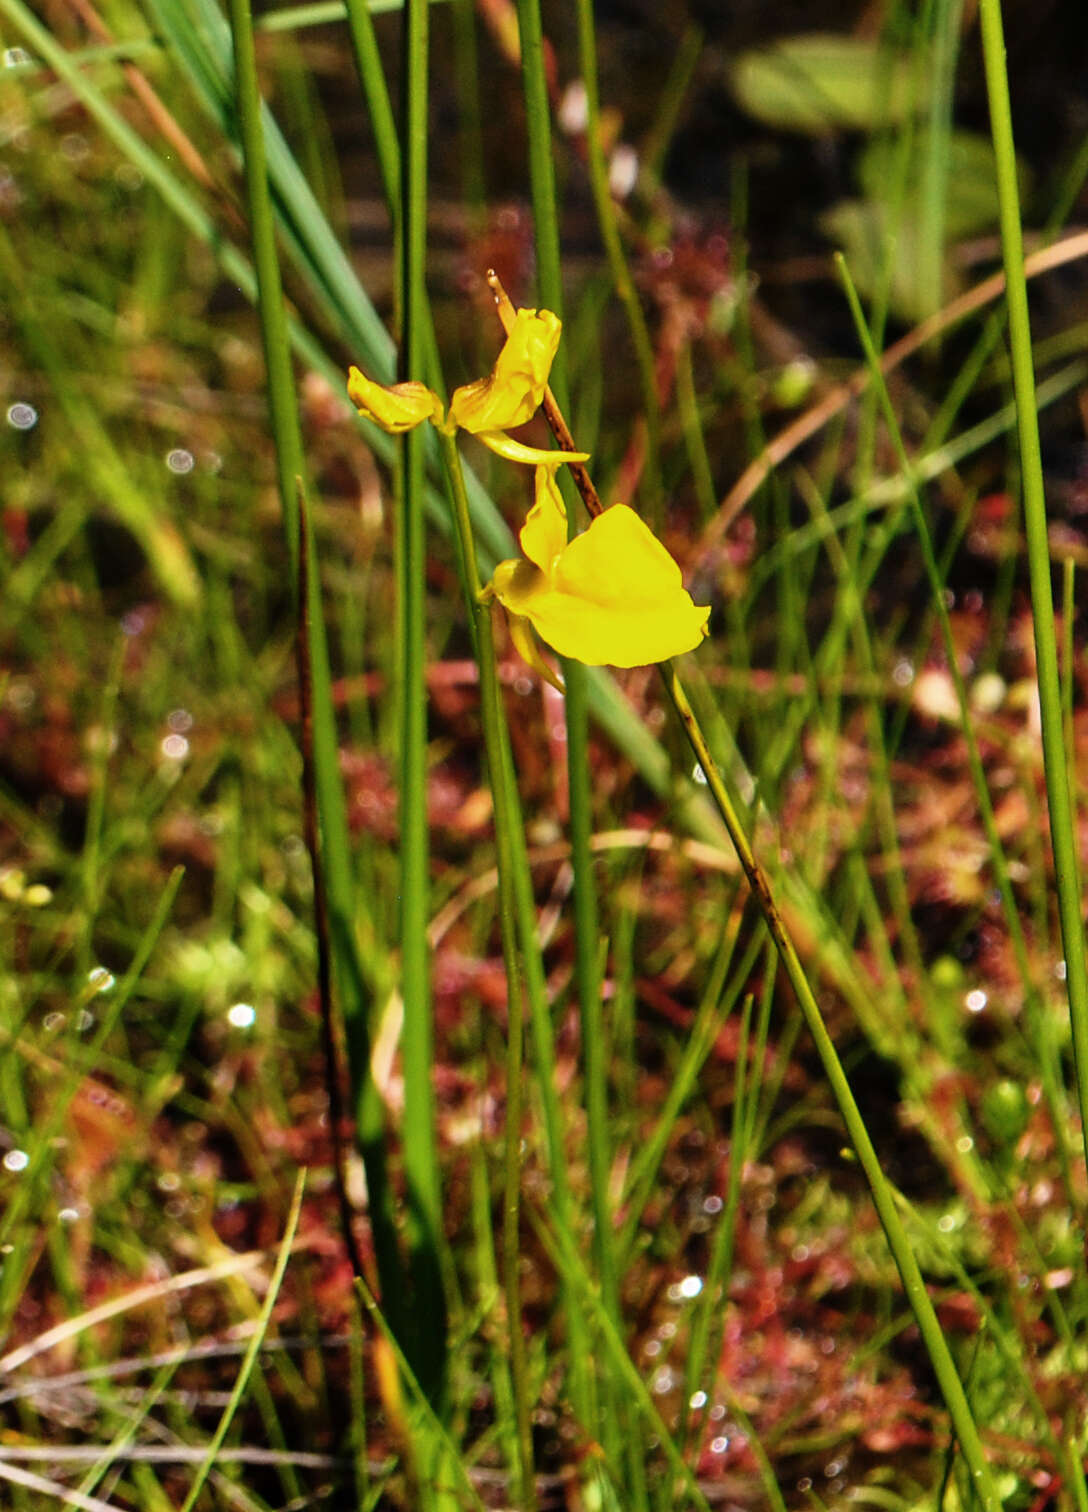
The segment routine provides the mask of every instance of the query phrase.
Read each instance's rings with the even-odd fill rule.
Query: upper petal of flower
[[[370,380],[357,368],[353,366],[349,370],[348,388],[349,397],[363,415],[388,432],[394,434],[412,429],[428,419],[441,424],[443,412],[441,400],[421,382],[406,382],[387,387]]]
[[[448,423],[474,433],[498,431],[523,424],[534,414],[541,402],[560,337],[561,322],[551,311],[522,309],[517,312],[513,325],[490,376],[456,389],[450,404]]]
[[[545,465],[539,465],[536,470],[535,481],[536,498],[519,535],[519,542],[526,557],[546,575],[550,575],[557,560],[567,547],[568,539],[567,515],[553,469]]]

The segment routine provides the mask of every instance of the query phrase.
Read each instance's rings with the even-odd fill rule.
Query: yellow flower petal
[[[561,693],[565,691],[562,681],[543,656],[529,620],[511,613],[508,617],[511,639],[520,657],[541,676]]]
[[[519,541],[525,556],[546,574],[551,571],[556,560],[567,547],[568,533],[566,510],[552,469],[541,464],[535,473],[536,498],[519,535]]]
[[[615,505],[593,521],[587,530],[561,550],[548,570],[529,562],[503,563],[493,579],[493,592],[509,612],[529,620],[542,639],[559,653],[591,665],[626,667],[654,664],[696,647],[707,633],[708,607],[695,606],[683,586],[679,567],[638,516],[625,505]]]
[[[478,432],[478,439],[493,451],[507,460],[524,465],[546,466],[554,470],[568,463],[580,463],[588,460],[590,454],[553,449],[542,449],[526,445],[510,437],[501,431]]]
[[[392,435],[409,430],[428,420],[440,423],[443,415],[442,404],[436,395],[421,382],[406,382],[387,387],[370,380],[357,368],[353,366],[349,370],[348,387],[349,396],[362,415]]]
[[[448,423],[474,433],[500,431],[526,423],[540,405],[560,337],[561,322],[552,312],[522,309],[517,312],[514,323],[492,371],[488,377],[458,388],[451,399]]]

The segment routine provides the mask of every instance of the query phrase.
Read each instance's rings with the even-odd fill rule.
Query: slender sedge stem
[[[569,664],[564,712],[567,738],[567,772],[573,888],[576,989],[582,1017],[582,1037],[585,1059],[587,1115],[598,1266],[604,1292],[618,1319],[618,1287],[614,1276],[611,1221],[607,1198],[608,1172],[607,1104],[600,1005],[599,933],[595,875],[591,853],[592,803],[589,783],[587,681],[583,668]],[[541,302],[562,319],[563,303],[558,212],[548,95],[539,0],[517,0],[538,281]],[[607,1411],[602,1422],[596,1422],[587,1367],[589,1348],[579,1307],[568,1297],[567,1315],[571,1350],[571,1395],[576,1410],[594,1437],[602,1437],[612,1455],[620,1446],[610,1428],[617,1418]],[[551,374],[560,400],[548,389],[544,400],[561,449],[576,449],[563,421],[560,407],[568,401],[564,352],[561,348]],[[505,330],[509,330],[514,311],[496,275],[489,270],[488,276]],[[574,464],[581,476],[575,483],[582,492],[590,477],[581,464]]]
[[[345,804],[341,780],[324,621],[320,615],[310,616],[308,640],[312,692],[314,781],[319,805],[321,853],[327,893],[329,929],[347,1041],[359,1143],[367,1179],[372,1229],[383,1295],[393,1326],[402,1326],[403,1314],[398,1304],[401,1267],[386,1175],[382,1105],[370,1072],[369,1017],[370,999],[355,939],[356,902]],[[296,479],[303,475],[303,458],[286,318],[273,226],[249,0],[230,0],[234,47],[236,104],[241,130],[253,252],[281,500],[293,580],[298,578],[300,525]],[[320,584],[313,538],[309,540],[307,602],[319,602]]]
[[[561,317],[561,276],[550,110],[543,52],[543,37],[539,0],[517,0],[518,29],[522,68],[522,84],[526,113],[530,182],[534,215],[538,282],[545,304]]]
[[[400,921],[401,977],[404,1012],[402,1043],[405,1106],[403,1130],[405,1175],[408,1191],[408,1238],[412,1268],[415,1344],[410,1356],[423,1387],[441,1413],[445,1396],[447,1359],[446,1311],[439,1258],[442,1220],[433,1077],[433,1032],[427,928],[429,916],[429,843],[427,809],[427,716],[425,622],[424,435],[415,430],[402,437],[398,544],[399,666],[401,909]],[[406,0],[402,59],[401,238],[402,379],[423,376],[426,354],[427,300],[425,284],[427,193],[428,87],[428,0]]]
[[[997,175],[1014,393],[1016,402],[1024,504],[1024,517],[1031,590],[1045,772],[1054,863],[1085,1156],[1088,1162],[1088,977],[1072,803],[1063,736],[1062,704],[1054,619],[1050,559],[1020,215],[1018,183],[1000,5],[999,0],[980,0],[979,15]]]
[[[907,453],[879,359],[845,260],[839,254],[837,264],[860,341],[908,489],[908,495],[942,639],[947,667],[956,695],[967,758],[1012,950],[1026,997],[1035,1034],[1041,1080],[1054,1129],[1063,1179],[1071,1205],[1076,1205],[1065,1128],[1065,1098],[1059,1065],[1053,1053],[1038,986],[1029,959],[1028,949],[970,711],[966,687],[960,667],[944,590],[945,572],[940,568],[917,486],[917,473]]]
[[[394,116],[386,84],[371,11],[365,0],[346,0],[348,28],[356,64],[369,114],[387,204],[394,221],[399,221],[401,202],[400,152]],[[400,230],[395,223],[394,238],[399,242]]]
[[[312,680],[309,653],[310,624],[321,609],[310,597],[311,578],[309,562],[312,527],[302,478],[296,479],[300,526],[300,563],[295,654],[299,701],[299,741],[302,760],[303,830],[311,865],[318,990],[327,1100],[331,1135],[333,1173],[344,1243],[355,1276],[363,1273],[364,1265],[354,1228],[354,1213],[348,1190],[340,1058],[337,1045],[332,978],[333,955],[329,923],[326,881],[321,855],[317,793],[314,773]]]
[[[307,1170],[303,1168],[298,1171],[287,1221],[267,1291],[251,1338],[227,1402],[184,1502],[182,1512],[191,1512],[216,1464],[219,1452],[226,1438],[233,1420],[245,1396],[250,1379],[260,1354],[285,1275],[301,1213]]]
[[[764,917],[835,1096],[851,1142],[868,1181],[877,1212],[980,1499],[987,1512],[1000,1512],[1001,1503],[967,1399],[897,1208],[895,1200],[783,918],[779,912],[767,876],[759,864],[674,668],[667,662],[661,666],[662,680],[732,841],[756,901]]]
[[[285,308],[275,241],[273,216],[268,184],[250,0],[231,0],[230,13],[234,50],[236,104],[239,120],[266,369],[269,408],[276,445],[277,476],[293,579],[298,576],[299,520],[295,479],[303,473],[303,452],[293,376],[288,351]]]
[[[586,147],[591,186],[600,230],[613,281],[627,317],[639,375],[645,421],[646,447],[645,485],[651,501],[655,523],[660,524],[662,497],[660,462],[660,405],[658,397],[653,347],[645,318],[623,248],[602,145],[593,0],[577,0],[578,29],[581,67],[586,96]]]
[[[458,450],[452,437],[441,432],[441,444],[453,505],[453,514],[462,558],[466,599],[475,630],[480,677],[482,722],[494,804],[500,929],[507,986],[506,1119],[503,1216],[503,1270],[512,1381],[516,1407],[520,1506],[530,1512],[535,1506],[531,1426],[531,1399],[520,1303],[520,1201],[523,1101],[524,993],[519,952],[514,874],[515,860],[512,837],[519,821],[510,799],[514,778],[498,681],[490,605],[480,601],[481,587],[467,498]]]
[[[596,1261],[604,1301],[618,1325],[620,1312],[609,1189],[611,1153],[608,1113],[608,1086],[602,1010],[598,904],[591,841],[593,819],[589,753],[587,672],[580,664],[564,662],[567,695],[564,703],[574,919],[575,987],[580,1016]],[[518,9],[539,290],[542,303],[562,319],[563,307],[558,213],[539,0],[519,0]],[[631,1465],[631,1482],[635,1512],[646,1503],[636,1436],[621,1433],[622,1405],[608,1402],[606,1383],[597,1433],[613,1459],[625,1448]],[[560,348],[551,376],[558,392],[557,413],[569,402],[564,349]],[[571,1380],[579,1406],[589,1405],[582,1384],[575,1375]]]

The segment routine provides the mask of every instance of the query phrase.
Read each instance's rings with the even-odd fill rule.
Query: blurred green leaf
[[[950,241],[997,225],[999,213],[994,152],[989,139],[971,132],[953,131],[947,140],[943,173],[946,186],[944,221],[946,239]],[[867,201],[887,202],[898,171],[899,144],[884,135],[866,145],[858,160],[858,182]],[[902,196],[903,220],[920,220],[926,163],[924,143],[918,142],[908,158]],[[1028,174],[1023,165],[1017,165],[1022,193],[1028,186]]]
[[[876,42],[829,34],[813,34],[784,39],[770,48],[762,48],[742,55],[730,71],[730,83],[738,104],[756,119],[776,128],[820,136],[838,130],[870,131],[900,122],[925,107],[928,96],[926,81],[915,69],[909,54],[896,53]]]
[[[858,289],[867,297],[880,289],[886,266],[890,274],[888,294],[890,310],[903,321],[916,322],[933,313],[933,303],[923,278],[926,227],[925,202],[925,152],[920,141],[903,166],[899,161],[900,143],[884,135],[866,146],[858,161],[858,178],[865,198],[840,201],[821,217],[821,230],[843,250]],[[993,152],[988,140],[967,132],[953,132],[947,142],[947,156],[942,166],[945,189],[942,206],[940,259],[942,271],[940,296],[944,301],[956,295],[960,281],[946,254],[952,242],[996,226],[999,217]],[[1021,171],[1022,183],[1026,185],[1027,171]]]

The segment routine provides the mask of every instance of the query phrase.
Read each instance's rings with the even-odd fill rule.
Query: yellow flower
[[[353,366],[349,369],[348,394],[360,413],[386,431],[394,434],[412,429],[428,419],[441,424],[443,412],[441,400],[421,382],[406,382],[387,387],[370,380],[357,368]]]
[[[530,419],[540,405],[560,339],[561,322],[551,311],[522,309],[517,312],[513,325],[490,375],[456,390],[450,404],[448,424],[476,434],[487,434],[522,425]]]
[[[592,521],[587,530],[568,542],[565,509],[551,467],[537,466],[536,499],[519,537],[526,560],[500,562],[484,595],[497,598],[511,617],[511,634],[521,655],[554,683],[555,679],[538,652],[528,626],[561,655],[592,665],[629,667],[653,664],[695,648],[706,634],[710,607],[696,606],[683,586],[679,566],[638,515],[624,504],[613,505]]]
[[[408,430],[428,420],[449,430],[466,429],[508,460],[557,466],[568,460],[586,461],[586,454],[565,454],[526,447],[503,434],[506,429],[527,423],[541,403],[561,333],[561,322],[551,311],[519,310],[490,376],[456,389],[445,422],[440,398],[420,382],[407,382],[387,387],[369,380],[354,366],[349,371],[348,394],[363,415],[391,434]]]

